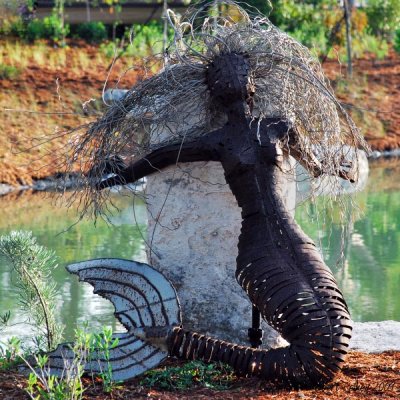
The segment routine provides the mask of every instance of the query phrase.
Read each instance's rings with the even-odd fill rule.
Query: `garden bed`
[[[68,48],[52,48],[44,42],[30,46],[18,44],[2,43],[2,63],[15,69],[4,72],[7,77],[0,78],[0,125],[2,130],[0,137],[0,182],[17,186],[31,184],[33,180],[45,178],[63,170],[62,162],[68,141],[73,139],[73,135],[64,133],[72,128],[89,122],[94,119],[102,107],[100,98],[107,75],[107,69],[111,61],[97,47],[80,42],[70,42]],[[351,105],[350,110],[356,122],[360,126],[372,149],[380,151],[398,149],[400,144],[400,57],[392,51],[387,59],[381,61],[370,58],[355,61],[353,80],[344,79],[345,66],[336,61],[329,60],[324,64],[324,68],[333,85],[340,100]],[[128,58],[121,58],[117,62],[108,80],[107,87],[112,88],[117,85],[122,88],[128,88],[144,76],[144,69],[127,69],[138,62]],[[83,112],[84,104],[87,112]]]
[[[342,371],[332,383],[321,389],[299,390],[291,390],[280,388],[254,378],[242,378],[218,375],[218,382],[224,382],[229,387],[224,390],[217,390],[205,387],[204,382],[193,373],[193,384],[189,389],[181,390],[173,389],[174,379],[170,380],[170,390],[161,389],[156,385],[152,388],[144,386],[144,378],[140,377],[120,385],[113,389],[111,393],[107,394],[103,392],[101,382],[85,378],[86,389],[84,399],[93,400],[144,398],[172,400],[177,399],[272,399],[278,400],[295,399],[325,399],[350,400],[371,398],[376,399],[400,399],[400,352],[387,352],[380,354],[368,354],[357,352],[351,352]],[[29,398],[24,389],[26,383],[26,378],[13,372],[7,371],[0,371],[0,399],[5,400],[20,400]],[[163,368],[182,366],[184,363],[174,360],[168,360]],[[212,383],[206,384],[212,387]]]

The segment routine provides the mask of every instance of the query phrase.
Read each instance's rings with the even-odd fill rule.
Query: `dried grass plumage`
[[[97,191],[93,184],[106,174],[116,172],[120,166],[114,156],[119,155],[128,162],[144,156],[155,148],[170,142],[180,142],[209,132],[223,126],[226,120],[224,113],[210,95],[206,81],[206,69],[216,56],[227,53],[248,54],[250,69],[249,80],[254,90],[254,105],[251,116],[256,120],[272,117],[278,117],[286,121],[295,133],[296,139],[295,151],[288,148],[288,153],[295,152],[297,160],[310,169],[317,162],[320,175],[334,176],[346,163],[346,158],[352,158],[354,168],[358,167],[353,152],[348,156],[349,149],[359,148],[368,149],[366,144],[350,117],[335,97],[318,61],[308,49],[273,25],[267,18],[258,16],[252,18],[234,2],[217,3],[213,10],[224,10],[204,19],[204,10],[195,10],[182,20],[169,9],[167,18],[174,31],[174,38],[164,57],[164,66],[159,73],[135,85],[121,101],[114,102],[100,119],[92,124],[85,134],[77,138],[73,144],[73,154],[69,163],[80,163],[82,171],[86,172],[86,190],[82,205],[85,210],[91,209],[96,215],[102,211],[107,197],[107,191]]]

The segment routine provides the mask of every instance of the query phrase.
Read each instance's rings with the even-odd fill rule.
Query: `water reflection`
[[[306,203],[299,207],[296,213],[296,218],[306,232],[319,244],[323,251],[325,259],[334,272],[343,291],[350,308],[354,320],[361,321],[400,320],[400,297],[398,293],[400,288],[400,182],[397,178],[400,173],[400,162],[396,160],[376,162],[370,164],[370,175],[367,186],[364,191],[356,195],[354,199],[354,205],[347,203],[347,209],[341,204],[336,204],[328,213],[322,211],[316,212],[314,204]],[[322,204],[324,199],[318,199],[317,206]]]
[[[78,283],[77,278],[67,273],[64,267],[68,264],[87,259],[106,257],[115,257],[145,261],[144,245],[141,236],[145,229],[146,217],[143,203],[135,201],[135,213],[133,213],[133,202],[131,197],[123,196],[114,199],[120,211],[115,216],[110,218],[113,225],[107,224],[99,219],[95,227],[93,221],[83,220],[76,224],[77,218],[76,210],[68,209],[55,201],[54,197],[48,195],[24,193],[20,196],[0,198],[0,206],[2,210],[0,221],[0,235],[18,229],[32,231],[39,243],[55,251],[59,259],[60,265],[54,270],[54,276],[60,291],[58,302],[58,309],[61,323],[65,325],[65,339],[71,339],[76,326],[88,320],[93,328],[110,325],[117,329],[116,322],[112,315],[113,309],[111,303],[93,294],[93,288],[88,284]],[[10,266],[2,259],[0,265],[0,280],[1,284],[0,299],[0,306],[1,314],[10,309],[12,313],[12,324],[17,324],[1,332],[0,340],[4,341],[8,337],[14,335],[22,336],[27,333],[27,326],[18,324],[25,319],[16,307],[18,300],[18,295],[11,282]]]
[[[390,161],[383,165],[374,163],[370,166],[370,175],[367,187],[355,197],[355,206],[344,208],[340,204],[327,211],[322,207],[323,199],[318,199],[317,204],[305,203],[297,208],[296,217],[303,228],[323,249],[325,259],[336,275],[355,320],[360,321],[400,320],[400,219],[400,167],[400,161]],[[0,198],[0,235],[18,229],[31,230],[40,243],[55,251],[61,261],[54,274],[60,289],[58,305],[60,320],[66,327],[66,339],[70,339],[76,325],[88,320],[92,329],[108,324],[115,328],[116,322],[112,315],[113,309],[110,303],[93,294],[91,286],[77,282],[77,278],[68,274],[63,267],[67,264],[87,259],[102,257],[116,257],[145,261],[144,245],[140,230],[145,231],[146,213],[143,203],[136,201],[134,214],[131,196],[120,196],[114,199],[121,211],[111,218],[112,226],[100,220],[95,227],[92,221],[84,220],[75,225],[77,217],[76,212],[56,204],[53,198],[42,194],[30,195],[26,193],[20,196]],[[18,300],[16,290],[11,284],[10,268],[1,259],[0,266],[0,314],[11,309],[13,317],[12,323],[20,322],[22,318],[16,306]],[[0,342],[13,335],[23,336],[28,331],[26,326],[16,325],[0,333]]]

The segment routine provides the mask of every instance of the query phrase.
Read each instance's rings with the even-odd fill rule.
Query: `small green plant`
[[[87,331],[87,323],[83,328],[75,330],[74,341],[69,347],[73,354],[73,359],[64,359],[64,368],[60,376],[52,375],[48,363],[48,355],[38,355],[34,357],[34,367],[28,359],[22,358],[26,365],[31,371],[28,378],[26,390],[31,399],[40,400],[81,400],[85,390],[83,385],[82,378],[84,371],[84,366],[89,359],[93,344],[93,335]]]
[[[93,334],[90,347],[91,351],[91,358],[95,357],[103,359],[106,363],[106,367],[100,371],[99,375],[102,380],[103,384],[103,389],[106,393],[110,393],[118,382],[114,382],[112,374],[112,366],[110,362],[110,350],[116,347],[119,342],[118,338],[112,338],[112,329],[108,327],[103,327],[102,333],[97,334]]]
[[[88,22],[79,24],[76,30],[78,36],[83,39],[90,43],[99,43],[107,39],[107,30],[104,24],[100,21],[96,22]]]
[[[25,358],[23,359],[32,372],[28,376],[26,391],[32,400],[81,400],[84,392],[84,388],[82,383],[83,367],[80,359],[74,359],[70,364],[66,366],[61,377],[51,375],[48,363],[48,355],[37,355],[35,358],[35,370]]]
[[[20,363],[21,363],[21,359],[19,355],[21,352],[21,340],[16,337],[11,337],[4,343],[0,343],[0,369],[6,370],[11,368],[15,366]]]
[[[4,327],[8,325],[11,317],[11,311],[7,311],[2,315],[0,315],[0,330]]]
[[[154,387],[166,390],[184,390],[196,386],[200,386],[217,390],[226,390],[230,388],[235,378],[233,369],[228,365],[220,363],[214,363],[206,364],[201,361],[191,361],[180,367],[166,367],[161,369],[157,369],[146,372],[140,383],[144,386],[149,387]]]
[[[118,339],[113,339],[111,329],[107,327],[103,328],[101,333],[97,334],[89,333],[86,324],[82,328],[75,330],[74,340],[69,348],[73,354],[73,358],[64,358],[64,367],[62,373],[58,376],[52,375],[47,354],[34,356],[34,363],[26,358],[21,356],[26,365],[31,370],[27,383],[26,391],[32,399],[39,400],[81,400],[85,390],[82,380],[85,364],[93,362],[100,358],[106,362],[106,368],[100,371],[99,375],[102,380],[104,392],[111,393],[115,387],[116,383],[112,378],[112,367],[110,361],[110,350],[118,345]]]
[[[56,308],[56,286],[51,277],[52,270],[57,266],[55,254],[37,243],[31,232],[13,231],[8,235],[0,236],[0,254],[6,257],[12,265],[13,272],[16,276],[16,286],[19,292],[19,304],[22,309],[28,316],[28,322],[38,329],[40,333],[45,339],[45,345],[47,350],[51,350],[61,341],[62,329],[56,320],[55,314]]]
[[[20,69],[14,66],[7,65],[3,64],[0,64],[0,79],[7,79],[12,80],[18,78],[21,72]]]

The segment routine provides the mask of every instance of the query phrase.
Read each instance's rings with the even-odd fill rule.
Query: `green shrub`
[[[134,35],[133,40],[131,44],[128,49],[128,54],[133,56],[137,56],[141,57],[146,55],[153,54],[162,53],[163,29],[163,25],[155,21],[153,21],[148,24],[144,25],[134,25]]]
[[[100,45],[100,49],[107,57],[112,58],[115,54],[120,55],[122,54],[127,56],[138,57],[144,57],[160,53],[162,52],[163,36],[163,26],[158,22],[152,21],[146,25],[138,24],[133,26],[133,38],[130,43],[130,31],[125,32],[125,44],[129,42],[129,45],[123,48],[119,47],[122,41],[104,43]],[[172,39],[173,32],[169,29],[168,36],[168,42]],[[117,47],[117,52],[114,51]]]
[[[315,49],[317,54],[324,54],[328,49],[331,30],[336,23],[340,11],[336,0],[322,0],[318,2],[310,1],[299,2],[294,0],[271,0],[273,8],[270,18],[273,23],[308,47]]]
[[[400,54],[400,29],[399,29],[395,32],[394,47],[395,51]]]
[[[22,37],[26,40],[30,42],[34,42],[36,40],[46,38],[47,34],[47,30],[46,28],[43,20],[35,19],[31,21],[26,25],[25,32],[22,33]]]
[[[107,39],[107,30],[105,26],[102,22],[88,22],[80,24],[77,28],[77,32],[78,36],[90,43],[99,43]]]
[[[68,35],[69,31],[69,24],[63,24],[61,19],[54,15],[41,19],[33,19],[25,25],[21,20],[15,23],[13,30],[14,35],[18,36],[25,40],[29,42],[33,42],[39,39],[48,39],[52,40],[57,43],[61,41]]]
[[[339,52],[341,56],[347,57],[345,53],[346,33],[345,26],[343,22],[338,26],[343,17],[343,9],[337,0],[305,0],[301,2],[294,0],[271,0],[273,8],[270,18],[275,24],[308,47],[315,50],[318,55],[326,54],[333,45],[340,47]],[[351,29],[354,57],[361,57],[366,52],[373,53],[380,60],[388,54],[388,45],[384,38],[388,38],[400,21],[400,0],[369,0],[366,9],[353,9]]]
[[[363,56],[366,52],[373,54],[379,60],[384,59],[388,55],[389,51],[389,46],[386,40],[380,39],[375,36],[368,34],[366,34],[361,37],[353,39],[352,48],[354,57],[359,58]]]
[[[13,66],[6,65],[4,64],[0,64],[0,79],[8,79],[12,80],[16,78],[20,75],[21,71],[17,67]]]
[[[21,19],[17,17],[11,17],[9,18],[0,18],[0,36],[9,36],[13,34],[13,27],[16,22],[16,21],[20,21]]]
[[[61,19],[55,15],[51,15],[53,16],[45,17],[43,21],[46,29],[45,34],[46,32],[47,39],[51,39],[55,42],[59,42],[63,40],[69,34],[70,28],[68,24],[63,23]]]
[[[7,33],[11,36],[17,36],[15,37],[25,38],[26,31],[27,25],[23,22],[22,18],[16,18],[12,20],[11,21],[7,29]]]
[[[369,0],[365,9],[368,17],[369,29],[372,34],[383,37],[390,40],[393,39],[394,32],[400,26],[400,0]]]
[[[311,49],[315,49],[318,54],[322,54],[326,52],[328,47],[328,40],[325,27],[322,25],[317,25],[310,23],[306,22],[300,29],[296,29],[289,34],[296,39],[304,45]]]

